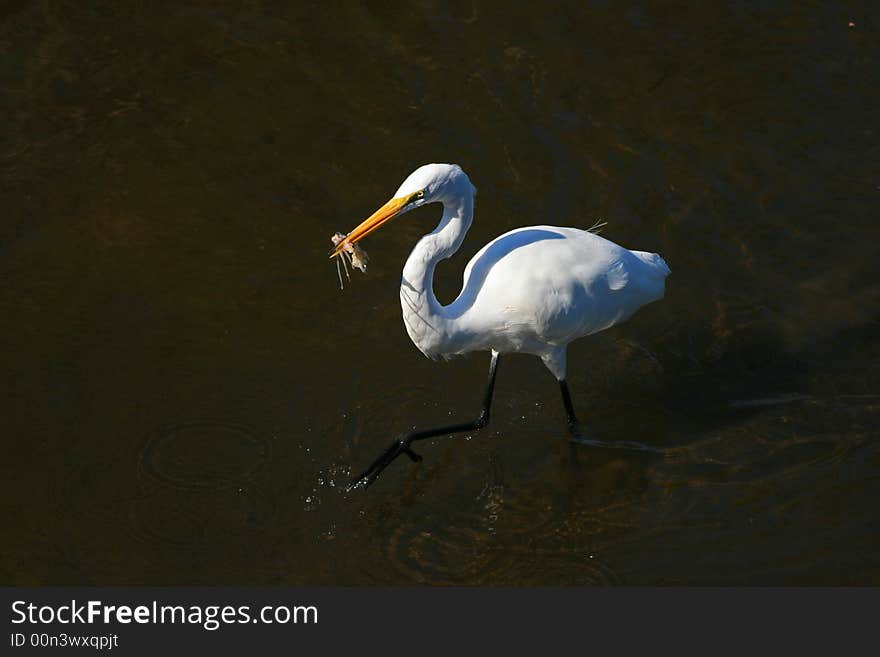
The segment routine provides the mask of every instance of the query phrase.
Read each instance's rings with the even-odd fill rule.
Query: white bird
[[[442,203],[443,214],[435,230],[421,238],[404,264],[400,295],[404,323],[411,340],[428,358],[449,357],[475,351],[492,351],[489,378],[480,417],[471,422],[402,434],[350,487],[369,486],[386,466],[402,453],[420,461],[409,445],[416,440],[483,428],[488,423],[495,378],[501,353],[526,353],[538,356],[559,382],[570,428],[573,432],[577,422],[566,381],[567,370],[566,347],[572,340],[604,330],[629,318],[639,307],[662,298],[670,269],[659,254],[628,250],[590,231],[567,227],[533,226],[515,229],[490,241],[471,259],[464,271],[462,290],[454,301],[445,307],[438,302],[432,286],[435,267],[440,260],[451,257],[460,247],[472,222],[476,189],[460,166],[448,164],[427,164],[410,174],[392,198],[347,235],[330,254],[337,257],[346,244],[355,244],[393,218],[428,203]]]

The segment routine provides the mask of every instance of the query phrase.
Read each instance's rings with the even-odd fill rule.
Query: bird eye
[[[416,198],[420,199],[424,197],[424,190],[421,190],[416,193]]]

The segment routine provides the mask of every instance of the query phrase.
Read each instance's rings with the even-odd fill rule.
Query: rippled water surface
[[[2,350],[0,582],[18,584],[880,584],[880,299],[878,205],[880,201],[880,14],[873,3],[676,3],[570,2],[553,9],[469,1],[333,6],[238,0],[234,2],[6,2],[0,9],[0,305]],[[570,382],[578,412],[598,439],[643,443],[651,452],[570,444],[555,383],[537,358],[512,356],[501,363],[492,425],[477,435],[429,441],[418,465],[399,459],[368,492],[344,493],[344,485],[401,431],[471,416],[479,405],[488,356],[432,364],[412,346],[402,326],[396,285],[408,250],[437,220],[436,208],[424,208],[368,239],[371,268],[341,293],[327,251],[333,231],[348,230],[387,199],[415,166],[432,160],[461,163],[479,190],[474,225],[459,255],[439,268],[435,285],[441,300],[455,296],[465,261],[487,240],[513,227],[543,222],[584,227],[606,220],[605,236],[628,247],[661,252],[672,268],[666,300],[643,309],[629,322],[569,348]]]

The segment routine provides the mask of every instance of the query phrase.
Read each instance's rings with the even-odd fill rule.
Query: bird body
[[[404,266],[400,295],[404,324],[413,343],[429,358],[449,357],[475,351],[518,352],[538,355],[558,380],[566,378],[566,345],[575,339],[601,331],[629,318],[640,306],[662,298],[668,267],[659,255],[626,249],[588,230],[550,226],[533,226],[514,229],[487,243],[465,267],[462,290],[452,303],[443,307],[435,297],[432,287],[434,268],[440,260],[451,256],[459,247],[472,221],[474,187],[457,166],[455,192],[439,198],[445,210],[437,229],[419,241]],[[405,196],[411,184],[404,183],[396,196]]]
[[[440,202],[444,210],[437,228],[420,239],[405,263],[399,291],[404,323],[410,338],[423,354],[434,359],[484,350],[492,352],[489,381],[480,417],[473,422],[406,434],[392,445],[357,481],[368,486],[391,461],[404,452],[416,460],[409,443],[434,436],[482,428],[487,422],[499,355],[515,352],[538,355],[559,382],[572,432],[577,423],[567,385],[566,347],[572,340],[604,330],[625,320],[643,305],[663,298],[669,268],[659,254],[628,250],[588,230],[542,225],[520,228],[507,232],[485,245],[465,267],[461,292],[450,305],[441,306],[433,291],[433,276],[438,262],[453,255],[460,247],[472,221],[476,190],[460,166],[447,164],[429,164],[416,169],[399,188],[395,196],[338,243],[332,256],[362,239],[391,219],[427,203]]]

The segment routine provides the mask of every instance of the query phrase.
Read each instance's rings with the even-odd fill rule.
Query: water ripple
[[[233,486],[240,482],[252,479],[271,459],[271,441],[244,426],[216,421],[201,421],[166,426],[151,434],[140,453],[138,467],[139,474],[147,479],[186,490],[217,489]]]

